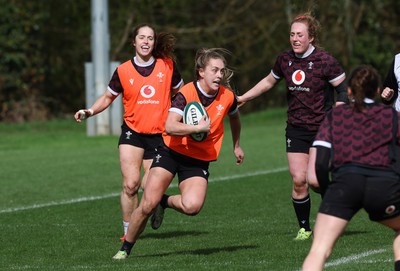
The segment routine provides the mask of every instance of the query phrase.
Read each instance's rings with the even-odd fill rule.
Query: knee
[[[293,176],[293,191],[298,194],[303,194],[307,192],[309,187],[307,182],[306,179],[305,175],[296,175],[298,176]]]
[[[143,215],[147,216],[147,217],[151,216],[151,215],[155,210],[157,206],[158,202],[154,201],[146,200],[147,199],[142,199],[141,203],[140,201],[140,206],[139,206],[142,211]]]
[[[193,202],[183,202],[183,209],[186,215],[193,216],[197,215],[200,211],[202,208],[202,204]]]
[[[301,176],[293,176],[293,185],[295,189],[301,189],[308,188],[308,184],[305,176],[303,175]]]
[[[123,193],[130,197],[136,195],[138,191],[139,187],[139,182],[128,182],[124,181],[123,186]]]

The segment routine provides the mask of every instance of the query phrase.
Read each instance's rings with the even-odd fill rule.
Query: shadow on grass
[[[241,245],[239,246],[233,246],[221,247],[207,248],[191,250],[177,251],[173,251],[164,253],[141,255],[135,255],[135,257],[155,257],[186,254],[187,255],[209,255],[222,252],[232,252],[242,250],[255,249],[259,247],[255,245]],[[152,238],[157,239],[161,239],[176,238],[188,236],[195,236],[206,235],[210,233],[206,231],[197,231],[193,230],[191,231],[177,231],[159,232],[155,231],[154,233],[147,233],[142,236],[141,239],[148,239]]]
[[[252,245],[242,245],[240,246],[232,246],[222,247],[208,248],[191,250],[177,251],[173,251],[165,253],[152,254],[144,255],[137,255],[134,257],[159,257],[163,256],[180,255],[188,254],[193,255],[209,255],[224,252],[233,252],[241,250],[256,249],[258,248],[258,246]]]
[[[139,238],[142,239],[152,238],[157,239],[163,239],[179,237],[188,236],[199,236],[204,234],[208,234],[208,232],[202,231],[170,231],[166,232],[154,231],[154,233],[148,233],[144,234]]]
[[[345,230],[342,234],[342,236],[350,236],[355,235],[364,234],[368,233],[368,231],[354,230]]]

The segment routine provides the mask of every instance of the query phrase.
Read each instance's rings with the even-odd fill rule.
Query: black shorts
[[[380,221],[398,216],[400,215],[400,180],[397,178],[370,176],[352,173],[347,173],[334,178],[332,182],[329,186],[320,207],[319,212],[341,218],[348,221],[363,207],[368,214],[371,221]]]
[[[286,152],[289,153],[309,153],[309,148],[311,147],[317,132],[315,132],[309,131],[301,127],[294,126],[288,123],[286,129]]]
[[[156,148],[161,144],[162,140],[162,134],[146,134],[138,133],[128,127],[124,121],[121,127],[121,133],[118,145],[125,144],[131,145],[137,147],[144,149],[144,155],[143,159],[151,159],[154,157]]]
[[[162,145],[157,148],[155,157],[154,157],[151,168],[156,167],[161,167],[171,172],[173,175],[178,174],[178,179],[180,183],[186,179],[192,177],[199,176],[205,178],[208,182],[209,174],[209,162],[196,159],[175,152],[164,145]]]

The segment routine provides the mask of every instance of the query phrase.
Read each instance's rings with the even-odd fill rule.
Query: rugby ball
[[[185,124],[194,125],[198,125],[199,122],[201,118],[205,115],[207,116],[206,119],[208,119],[208,116],[207,112],[201,103],[197,102],[189,102],[185,107],[184,112],[183,121]],[[208,133],[204,132],[202,133],[198,133],[190,134],[191,138],[194,140],[199,142],[202,141],[207,137]]]

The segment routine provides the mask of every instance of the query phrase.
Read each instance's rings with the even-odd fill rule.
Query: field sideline
[[[243,133],[241,143],[246,155],[244,164],[238,167],[234,163],[229,132],[227,134],[219,160],[212,164],[210,182],[205,206],[198,216],[188,217],[167,209],[164,225],[157,232],[148,227],[138,241],[130,258],[122,262],[115,262],[111,258],[120,247],[119,239],[122,230],[118,197],[121,181],[116,147],[117,137],[111,136],[87,138],[83,125],[78,125],[71,120],[21,125],[0,125],[0,178],[2,182],[0,193],[0,270],[221,270],[278,270],[293,271],[298,270],[309,249],[311,242],[296,242],[292,240],[297,230],[295,218],[290,199],[290,182],[284,150],[285,109],[273,109],[243,117]],[[370,223],[365,213],[361,211],[349,225],[326,266],[326,270],[392,270],[392,243],[393,233],[377,224]],[[312,218],[314,218],[321,198],[312,192]],[[175,180],[169,189],[172,194],[178,191]]]

